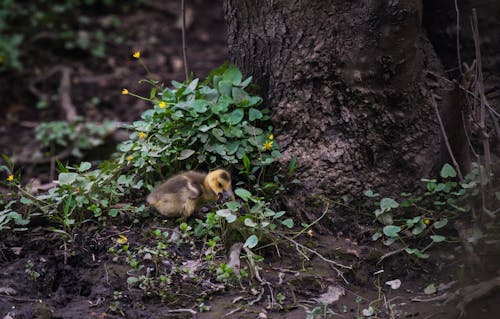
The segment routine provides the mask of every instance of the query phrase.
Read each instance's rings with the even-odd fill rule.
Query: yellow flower
[[[430,223],[430,219],[427,218],[426,217],[423,221],[425,225],[429,225]]]
[[[158,105],[160,108],[165,108],[166,106],[166,102],[162,101],[160,101]]]
[[[117,243],[122,245],[127,243],[128,242],[128,238],[125,235],[121,234],[120,234],[116,240]]]
[[[122,94],[125,95],[129,94],[129,91],[125,88],[122,89]]]
[[[130,162],[131,161],[135,158],[131,155],[130,155],[125,158],[125,159]]]
[[[269,150],[271,149],[273,145],[273,141],[271,140],[266,142],[265,142],[263,146],[264,151],[265,150]]]
[[[137,51],[133,53],[133,57],[136,59],[139,59],[141,55],[140,51]]]
[[[0,63],[1,65],[4,61],[4,57],[0,55]]]
[[[139,132],[138,135],[139,138],[143,139],[147,137],[147,134],[143,132]]]
[[[12,182],[14,180],[14,176],[13,175],[9,175],[7,179],[7,181]]]
[[[314,236],[313,235],[313,233],[312,229],[310,229],[307,231],[307,235],[310,237]]]
[[[269,140],[273,141],[272,140],[274,139],[274,135],[272,134],[269,135]]]

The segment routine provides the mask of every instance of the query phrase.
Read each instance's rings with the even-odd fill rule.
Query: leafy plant
[[[453,181],[457,174],[454,168],[446,163],[440,171],[440,180],[434,179],[422,179],[425,184],[426,190],[421,196],[415,196],[409,193],[401,193],[401,200],[385,197],[375,202],[376,207],[374,214],[377,221],[384,225],[383,229],[372,236],[372,240],[384,239],[384,244],[391,245],[397,241],[403,243],[406,252],[419,258],[426,258],[430,255],[424,252],[434,244],[446,241],[446,237],[439,233],[448,224],[450,219],[454,219],[471,210],[470,199],[478,195],[480,182],[481,167],[477,167],[461,182]],[[427,244],[422,248],[410,247],[409,240],[415,241],[417,239],[426,240]],[[364,195],[372,199],[376,199],[381,196],[369,189]],[[488,183],[483,176],[483,183]]]
[[[112,121],[106,121],[102,123],[87,122],[80,118],[73,122],[63,121],[44,122],[40,124],[35,131],[35,137],[44,147],[48,148],[52,156],[63,150],[70,151],[71,155],[78,157],[83,157],[82,151],[91,149],[103,144],[105,140],[115,129],[116,124]]]
[[[140,120],[127,127],[133,131],[131,140],[120,145],[119,149],[122,153],[119,159],[119,164],[131,162],[136,170],[146,173],[154,171],[160,176],[164,169],[169,173],[178,171],[181,167],[187,169],[206,169],[221,166],[232,166],[239,172],[243,172],[258,184],[256,175],[263,176],[264,168],[270,166],[280,155],[269,121],[269,110],[259,107],[262,102],[261,98],[246,91],[251,82],[251,77],[243,80],[241,72],[235,67],[224,66],[211,73],[210,79],[201,84],[198,78],[181,83],[173,81],[173,88],[164,88],[155,81],[147,80],[153,87],[149,99],[154,104],[153,108],[143,113]],[[131,94],[125,88],[123,94]]]

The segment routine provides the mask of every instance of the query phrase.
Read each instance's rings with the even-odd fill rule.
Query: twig
[[[71,68],[64,66],[61,71],[62,75],[61,79],[60,90],[61,106],[65,113],[66,120],[69,122],[73,122],[76,119],[77,115],[76,109],[71,100]]]
[[[186,37],[186,29],[185,8],[185,0],[181,0],[181,5],[182,25],[182,45],[183,57],[184,67],[185,79],[188,80],[188,65],[187,58]]]
[[[377,263],[378,264],[384,260],[386,258],[399,253],[404,251],[407,248],[402,248],[400,249],[386,253],[387,254],[382,255]]]
[[[166,310],[166,312],[171,313],[190,313],[194,316],[198,313],[194,310],[187,308],[180,308],[178,309]]]
[[[299,247],[312,253],[317,256],[322,260],[332,265],[333,265],[334,270],[337,272],[338,276],[342,278],[347,285],[349,283],[345,278],[342,271],[338,268],[337,267],[348,269],[352,270],[352,266],[347,266],[339,263],[335,261],[329,259],[325,257],[316,251],[299,243],[293,239],[283,235],[279,235],[280,237],[293,243],[297,248]],[[300,253],[308,259],[304,254],[297,249],[298,252]]]
[[[251,267],[254,270],[256,279],[260,282],[262,286],[266,285],[268,287],[270,294],[271,302],[270,306],[271,310],[276,304],[273,291],[272,284],[268,281],[262,278],[253,257],[253,252],[247,247],[243,247],[244,252],[245,251]],[[253,304],[257,302],[261,299],[264,292],[263,288],[257,299],[254,300],[249,304]]]
[[[435,110],[436,116],[438,120],[443,137],[446,146],[451,159],[456,170],[460,180],[463,180],[463,176],[461,172],[460,168],[456,160],[450,145],[449,142],[440,113],[439,112],[438,106],[436,101],[435,96],[432,92],[431,94],[431,101],[433,106]]]
[[[457,0],[454,1],[455,6],[456,16],[456,45],[457,55],[458,65],[458,69],[461,75],[463,75],[462,68],[461,58],[460,51],[460,40],[459,36],[460,24],[460,16]]]

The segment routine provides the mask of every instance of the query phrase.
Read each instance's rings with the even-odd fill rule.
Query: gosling
[[[175,218],[182,217],[186,219],[199,209],[206,203],[215,202],[228,199],[235,200],[231,185],[231,175],[226,171],[222,169],[218,169],[206,174],[194,171],[187,171],[174,176],[155,188],[147,198],[147,202],[153,206],[163,215],[169,218]]]

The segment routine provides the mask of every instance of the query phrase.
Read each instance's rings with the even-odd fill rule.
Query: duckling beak
[[[227,190],[229,191],[223,191],[223,192],[218,194],[219,200],[219,201],[223,201],[223,202],[229,199],[232,201],[236,200],[235,199],[234,192],[233,194],[232,190]]]

